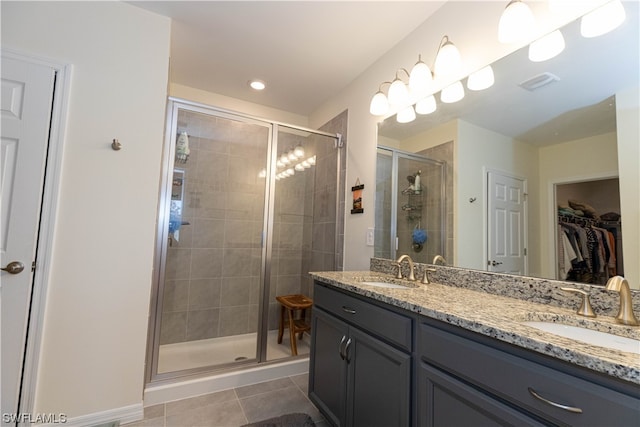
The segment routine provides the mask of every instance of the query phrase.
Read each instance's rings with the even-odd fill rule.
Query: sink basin
[[[383,282],[373,281],[364,281],[360,283],[367,285],[377,287],[385,288],[404,289],[410,289],[414,287],[402,285],[394,283]]]
[[[537,321],[527,321],[522,324],[547,332],[557,335],[594,345],[615,349],[626,352],[640,354],[640,340],[620,336],[604,332],[574,326],[551,322]]]

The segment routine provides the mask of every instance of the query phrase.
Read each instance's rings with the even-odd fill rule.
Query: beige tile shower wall
[[[189,224],[181,226],[179,241],[173,241],[167,252],[161,335],[161,344],[173,343],[255,332],[257,327],[261,258],[261,236],[264,206],[264,179],[258,178],[258,173],[265,165],[268,132],[266,128],[256,127],[198,114],[181,112],[178,121],[178,129],[188,131],[191,154],[187,162],[175,165],[176,169],[183,169],[185,176],[183,221]]]

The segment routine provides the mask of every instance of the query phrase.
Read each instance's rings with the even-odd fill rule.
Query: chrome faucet
[[[439,255],[435,255],[433,259],[432,264],[437,265],[438,262],[441,262],[442,265],[446,265],[446,261],[443,256]]]
[[[605,289],[608,291],[615,291],[619,293],[620,297],[620,304],[619,311],[616,317],[617,322],[625,325],[636,326],[640,325],[640,324],[634,314],[633,310],[632,297],[628,282],[624,277],[618,276],[614,276],[607,281]]]
[[[398,266],[398,272],[396,278],[401,279],[403,278],[402,273],[402,269],[401,264],[403,260],[407,259],[409,264],[409,275],[408,280],[412,281],[416,281],[415,274],[414,263],[410,256],[406,254],[404,254],[399,257],[396,261],[396,265]]]

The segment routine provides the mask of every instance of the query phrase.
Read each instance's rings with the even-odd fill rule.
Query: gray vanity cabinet
[[[314,290],[314,306],[312,318],[312,333],[309,380],[309,397],[331,423],[337,426],[388,427],[410,426],[411,420],[411,366],[412,328],[413,322],[411,318],[316,283]]]
[[[640,426],[640,391],[637,386],[600,375],[493,340],[434,320],[423,318],[418,327],[418,350],[419,358],[417,400],[419,426],[434,426],[508,425],[517,426],[558,425],[567,426]]]

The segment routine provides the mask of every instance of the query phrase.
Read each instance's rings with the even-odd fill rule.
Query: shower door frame
[[[446,250],[447,228],[446,205],[446,163],[439,160],[429,158],[425,156],[378,144],[377,149],[391,152],[391,206],[392,206],[390,218],[390,252],[393,259],[397,258],[397,228],[398,214],[397,210],[398,204],[398,191],[399,180],[398,173],[399,169],[398,162],[398,158],[408,159],[422,162],[426,161],[441,166],[441,172],[440,197],[441,202],[440,211],[441,218],[442,236],[440,242],[442,253]]]
[[[336,194],[336,233],[340,223],[338,219],[339,211],[341,150],[342,146],[340,134],[335,134],[262,118],[170,96],[167,105],[163,154],[159,194],[158,214],[154,260],[153,281],[150,304],[150,308],[145,375],[145,384],[173,382],[187,376],[200,376],[215,372],[223,372],[236,369],[240,366],[252,367],[289,360],[296,357],[267,361],[267,343],[269,298],[273,233],[273,224],[275,207],[274,200],[275,193],[278,134],[279,126],[334,138],[337,151],[337,170],[338,174]],[[256,349],[256,358],[220,365],[210,365],[183,370],[158,373],[160,337],[168,235],[169,209],[171,197],[171,179],[175,163],[173,153],[175,152],[177,129],[177,116],[179,109],[262,126],[268,128],[266,164],[265,199],[263,216],[262,249],[260,277],[260,294]],[[336,253],[338,251],[336,238]]]

